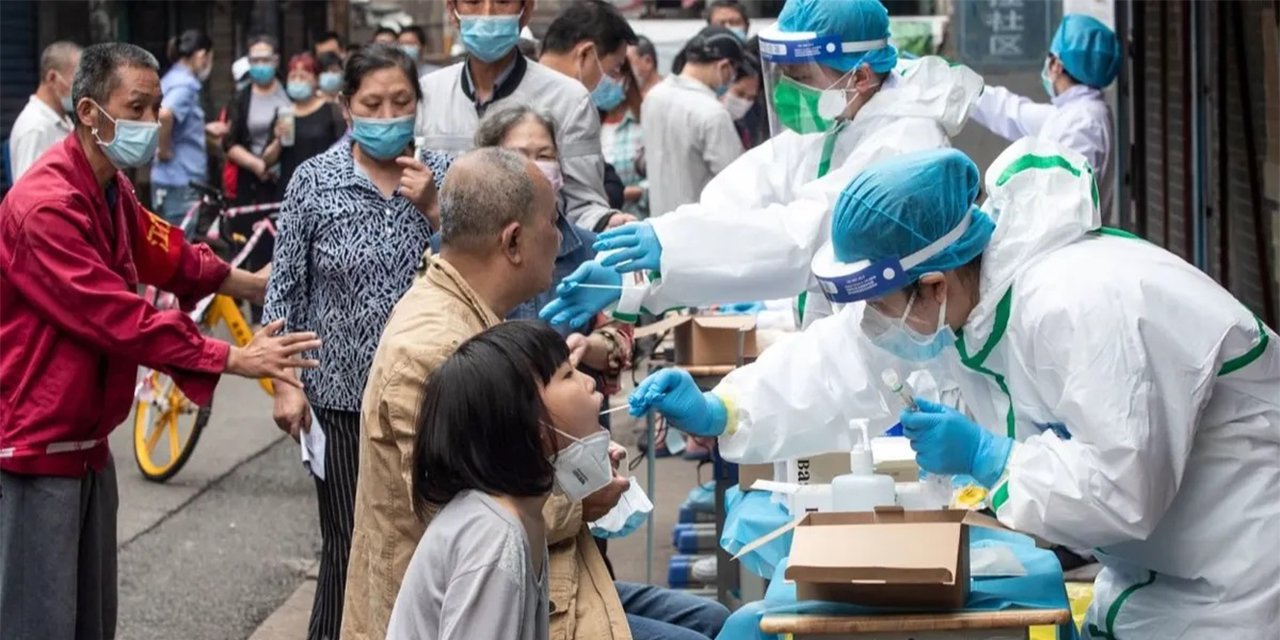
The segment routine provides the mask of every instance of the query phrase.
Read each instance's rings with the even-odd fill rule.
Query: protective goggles
[[[852,263],[845,263],[838,260],[835,254],[834,243],[829,241],[821,248],[811,261],[811,269],[825,297],[833,303],[845,304],[880,297],[907,286],[910,282],[908,271],[943,251],[961,238],[969,227],[973,215],[964,215],[957,226],[932,243],[905,257],[890,256],[873,261],[863,260]]]

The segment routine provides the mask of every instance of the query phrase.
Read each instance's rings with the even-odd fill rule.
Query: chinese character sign
[[[954,5],[958,20],[958,50],[962,61],[978,69],[998,69],[1031,68],[1041,64],[1052,36],[1057,3],[1049,0],[961,0]]]

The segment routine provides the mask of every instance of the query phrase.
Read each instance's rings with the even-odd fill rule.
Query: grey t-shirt
[[[261,156],[270,138],[277,108],[294,105],[278,81],[275,85],[275,91],[267,94],[251,93],[247,122],[247,126],[250,136],[251,147],[250,151],[257,156]]]
[[[543,555],[543,576],[534,575],[527,534],[517,518],[488,495],[478,491],[464,491],[447,504],[429,524],[414,553],[404,577],[390,618],[387,640],[447,639],[526,640],[547,640],[549,635],[549,601],[546,574],[546,548],[532,551]]]

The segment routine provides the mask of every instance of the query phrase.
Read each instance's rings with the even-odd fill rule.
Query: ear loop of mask
[[[900,330],[913,342],[924,347],[932,342],[934,337],[941,331],[945,321],[946,299],[940,305],[937,323],[932,333],[925,335],[912,328],[907,322],[915,301],[919,300],[920,288],[918,283],[915,291],[913,291],[903,315],[897,320]]]
[[[818,104],[818,112],[821,117],[830,120],[835,120],[841,117],[850,104],[862,94],[856,87],[856,72],[862,66],[860,64],[847,72],[821,92]],[[841,89],[834,88],[842,82],[846,83],[845,88]]]

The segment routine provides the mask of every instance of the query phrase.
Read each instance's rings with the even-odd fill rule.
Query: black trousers
[[[325,434],[325,481],[315,477],[322,542],[320,567],[307,638],[311,640],[337,640],[340,634],[348,562],[352,538],[355,498],[358,469],[359,435],[359,413],[316,408],[315,413]]]

